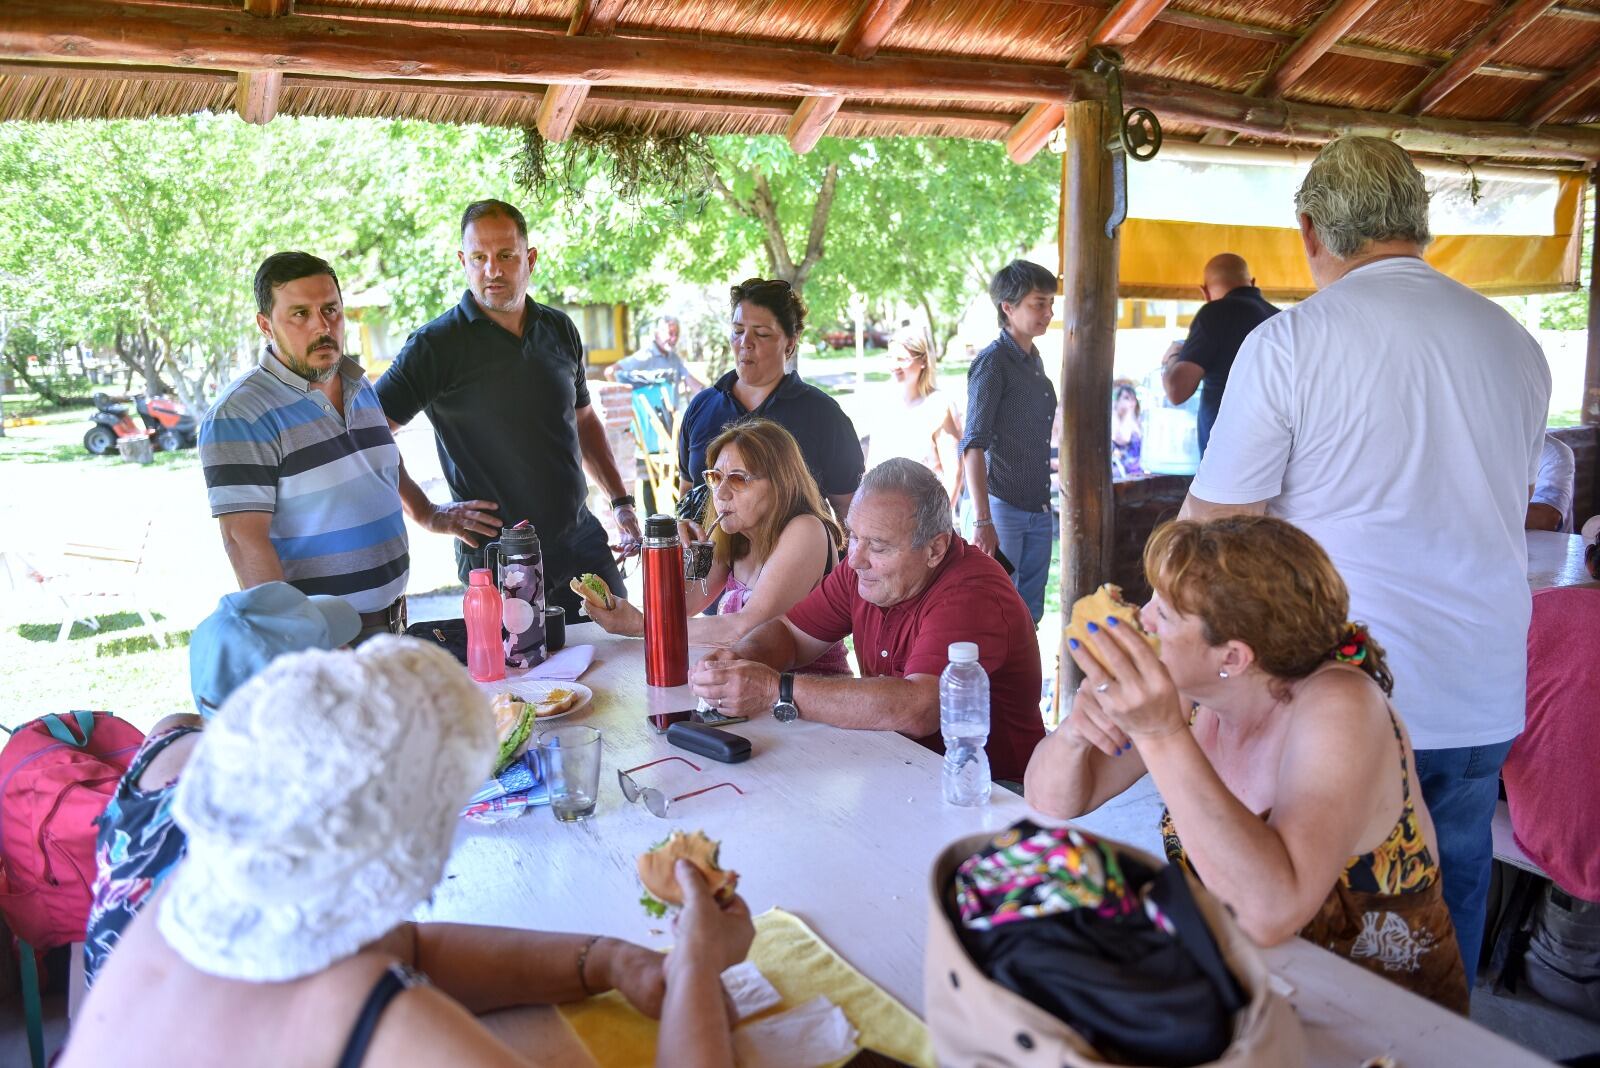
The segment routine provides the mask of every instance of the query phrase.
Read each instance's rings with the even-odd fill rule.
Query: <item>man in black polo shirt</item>
[[[528,519],[538,532],[544,557],[547,603],[563,605],[573,620],[580,600],[567,586],[574,575],[594,571],[620,596],[625,591],[603,527],[586,506],[586,468],[610,498],[623,538],[639,539],[639,525],[607,441],[603,421],[592,408],[584,372],[584,350],[576,327],[565,313],[527,298],[527,285],[538,250],[529,247],[525,220],[515,206],[489,199],[469,204],[462,218],[460,259],[469,287],[457,306],[414,332],[375,388],[392,428],[427,411],[453,503],[436,505],[402,472],[401,495],[408,516],[427,529],[456,535],[457,569],[464,583],[470,570],[485,566],[481,545],[495,538],[502,526]]]
[[[1213,257],[1205,266],[1202,289],[1207,301],[1193,319],[1187,339],[1169,349],[1163,367],[1163,381],[1169,399],[1174,405],[1186,402],[1203,383],[1198,420],[1199,447],[1203,455],[1221,403],[1229,372],[1244,339],[1258,326],[1280,310],[1263,299],[1245,261],[1237,254],[1223,253]]]

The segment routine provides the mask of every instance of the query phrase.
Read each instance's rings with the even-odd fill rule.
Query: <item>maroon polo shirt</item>
[[[965,640],[978,644],[980,661],[990,679],[991,727],[987,750],[994,778],[1021,781],[1030,755],[1045,733],[1040,712],[1041,662],[1031,613],[1000,565],[955,535],[949,550],[922,593],[884,609],[859,597],[857,572],[849,566],[836,567],[811,593],[787,612],[787,619],[806,634],[830,644],[852,634],[857,658],[864,677],[926,675],[939,676],[948,661],[948,645]],[[945,751],[940,733],[914,740],[937,753]]]

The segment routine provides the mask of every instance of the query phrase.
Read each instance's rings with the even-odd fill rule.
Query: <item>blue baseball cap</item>
[[[309,596],[284,581],[275,581],[226,595],[219,602],[217,609],[196,627],[190,638],[191,691],[201,716],[212,716],[232,693],[280,655],[310,649],[332,650],[351,643],[361,631],[360,615],[340,597],[321,595]]]

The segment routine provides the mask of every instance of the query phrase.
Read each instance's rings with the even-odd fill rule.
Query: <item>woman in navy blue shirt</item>
[[[729,425],[754,416],[780,423],[796,440],[810,472],[842,524],[865,467],[859,438],[851,420],[831,397],[800,379],[798,372],[784,372],[785,363],[794,354],[807,310],[787,281],[751,278],[731,288],[731,339],[736,367],[693,398],[686,411],[678,442],[681,489],[686,491],[701,483],[707,446]]]

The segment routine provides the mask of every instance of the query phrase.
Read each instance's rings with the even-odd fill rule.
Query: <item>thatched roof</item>
[[[1081,49],[1109,14],[1132,12],[1136,26],[1121,36],[1132,103],[1148,97],[1172,136],[1198,138],[1215,125],[1173,100],[1206,91],[1412,117],[1425,128],[1445,119],[1548,132],[1600,121],[1600,0],[1075,0],[327,0],[296,3],[282,19],[245,16],[290,9],[290,0],[8,0],[0,9],[0,120],[136,117],[233,110],[246,97],[238,76],[251,46],[272,76],[270,114],[408,117],[449,122],[527,125],[537,121],[546,94],[540,71],[576,89],[576,122],[721,133],[784,133],[808,85],[780,85],[775,76],[735,89],[751,57],[774,56],[774,67],[873,87],[880,68],[901,71],[894,84],[847,94],[825,133],[842,136],[938,135],[1001,139],[1048,95],[1029,91],[940,95],[939,85],[919,93],[917,71],[941,69],[925,61],[981,61],[1002,85],[1081,63]],[[457,77],[425,47],[376,61],[368,42],[408,33],[411,41],[459,42],[486,63]],[[1294,114],[1269,130],[1251,113],[1229,127],[1251,141],[1321,140]],[[633,52],[664,41],[686,52],[684,76],[674,85],[657,50],[648,76],[636,73]],[[1447,93],[1419,104],[1416,91],[1465,51],[1469,71]],[[577,66],[552,68],[544,57],[518,63],[519,54],[558,39]],[[1584,130],[1579,149],[1525,154],[1593,159],[1600,151],[1600,133]],[[1485,153],[1519,155],[1502,143]],[[345,57],[339,43],[359,39]]]

